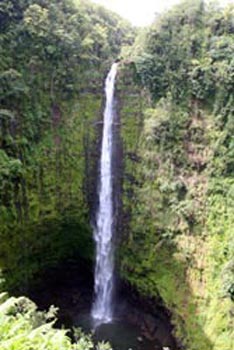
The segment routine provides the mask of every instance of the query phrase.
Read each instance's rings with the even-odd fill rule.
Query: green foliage
[[[66,330],[60,330],[53,328],[53,326],[56,320],[56,309],[52,306],[47,313],[38,311],[35,304],[25,297],[16,298],[12,297],[8,299],[6,298],[6,294],[0,294],[0,348],[3,350],[31,350],[29,349],[40,350],[44,349],[51,350],[57,350],[61,349],[68,350],[87,350],[91,349],[102,350],[112,350],[108,344],[99,344],[95,347],[90,336],[83,334],[82,332],[76,333],[76,342],[72,343],[68,336]]]
[[[0,175],[1,183],[2,187],[4,184],[4,178],[8,180],[10,178],[16,178],[21,176],[22,174],[22,164],[20,160],[18,159],[12,159],[9,157],[7,155],[3,150],[0,150],[0,155],[1,171]]]
[[[229,350],[233,348],[234,251],[233,230],[234,110],[233,106],[234,38],[234,9],[232,5],[222,10],[200,0],[183,2],[158,18],[150,28],[139,33],[133,48],[129,48],[133,40],[134,32],[125,21],[101,7],[86,1],[25,0],[15,1],[5,0],[0,5],[1,32],[0,37],[0,148],[0,265],[6,286],[10,289],[17,287],[22,290],[37,276],[38,272],[65,259],[76,256],[92,259],[91,232],[89,222],[88,197],[92,195],[92,180],[89,173],[97,160],[92,156],[96,137],[95,121],[99,118],[103,74],[109,62],[120,54],[121,45],[128,65],[123,65],[118,78],[124,158],[123,191],[123,219],[124,235],[119,257],[121,274],[144,295],[161,298],[171,311],[177,335],[188,350]],[[64,331],[56,331],[43,314],[37,312],[34,305],[24,299],[11,299],[0,307],[0,333],[4,333],[3,349],[26,349],[33,345],[35,349],[92,349],[91,339],[76,332],[77,344],[71,344]],[[107,344],[98,344],[97,349],[105,349]]]
[[[121,249],[121,274],[143,294],[162,298],[167,306],[173,313],[173,321],[176,326],[176,334],[189,349],[212,349],[213,338],[206,335],[209,324],[200,310],[205,309],[209,316],[215,312],[206,300],[210,297],[216,300],[221,290],[217,288],[216,293],[205,295],[199,289],[206,288],[210,285],[203,286],[202,281],[210,277],[210,271],[204,263],[207,254],[212,252],[211,248],[206,248],[207,238],[212,232],[204,228],[209,210],[206,205],[207,199],[207,183],[209,179],[209,167],[212,162],[212,144],[214,137],[211,131],[213,122],[202,110],[197,116],[196,105],[186,111],[183,107],[176,105],[169,97],[158,103],[154,109],[146,109],[144,117],[144,126],[136,155],[140,162],[134,165],[134,170],[131,174],[135,179],[131,188],[132,194],[130,205],[132,214],[129,229],[131,233],[124,242]],[[224,278],[224,285],[226,295],[232,291],[231,267]],[[220,334],[216,328],[216,338],[220,339]],[[229,333],[228,320],[224,327]]]
[[[2,200],[0,208],[1,213],[0,217],[1,233],[0,265],[6,279],[6,287],[12,289],[16,287],[22,290],[34,279],[38,272],[50,266],[54,266],[63,260],[70,257],[82,257],[86,259],[92,259],[93,249],[91,229],[89,223],[89,218],[86,195],[83,190],[85,185],[90,190],[85,175],[88,167],[92,168],[95,160],[90,158],[94,141],[96,137],[94,123],[101,107],[101,99],[89,93],[79,97],[79,103],[69,108],[64,105],[67,110],[68,120],[64,120],[64,125],[53,129],[54,135],[49,131],[37,145],[31,144],[30,149],[23,139],[17,141],[25,157],[24,164],[17,159],[11,158],[2,150],[0,154],[1,168],[1,188]]]
[[[175,325],[175,333],[188,350],[232,349],[234,336],[233,331],[234,290],[233,247],[233,166],[234,162],[233,143],[233,122],[234,118],[233,101],[234,95],[232,70],[233,62],[233,6],[221,9],[206,5],[201,1],[185,1],[168,12],[160,16],[150,28],[139,36],[143,47],[139,47],[139,38],[136,39],[135,47],[129,51],[131,64],[135,66],[136,76],[128,85],[128,90],[135,89],[138,84],[145,93],[129,97],[125,90],[120,102],[123,106],[120,111],[123,119],[122,135],[124,142],[125,165],[123,185],[124,209],[132,214],[128,218],[119,258],[121,274],[144,295],[156,298],[160,297],[172,313],[172,320]],[[133,134],[126,133],[125,124],[129,124],[128,115],[134,114],[134,107],[143,96],[145,102],[142,113],[143,117],[140,139],[135,139],[134,157],[129,160],[127,155],[131,148]],[[148,98],[147,91],[150,91],[151,99]]]
[[[145,34],[145,38],[140,40],[145,41],[144,50],[138,50],[138,40],[136,40],[136,55],[133,50],[133,55],[139,77],[143,85],[148,87],[155,101],[166,95],[169,91],[174,99],[185,102],[189,96],[206,102],[206,104],[212,103],[215,110],[221,110],[226,103],[233,90],[233,37],[232,33],[233,27],[233,5],[224,10],[214,10],[204,5],[203,1],[197,0],[195,1],[185,1],[175,7],[167,13],[156,19],[155,22]]]
[[[93,150],[96,142],[97,130],[95,123],[99,117],[101,106],[103,77],[110,62],[118,56],[122,44],[131,44],[134,32],[129,24],[118,16],[99,6],[87,1],[24,0],[16,1],[4,0],[0,6],[1,31],[0,42],[0,139],[0,268],[5,279],[5,287],[12,289],[17,288],[23,291],[28,285],[42,270],[59,263],[65,259],[73,257],[91,259],[93,252],[88,203],[93,189],[92,173],[96,162],[96,156]]]

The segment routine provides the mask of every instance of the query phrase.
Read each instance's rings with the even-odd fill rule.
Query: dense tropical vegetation
[[[117,15],[86,0],[3,0],[0,4],[0,208],[0,252],[1,290],[20,295],[39,279],[41,272],[66,260],[81,258],[91,261],[93,252],[90,218],[93,204],[102,103],[102,90],[103,78],[112,61],[121,54],[123,59],[120,65],[117,84],[118,109],[122,120],[121,131],[124,152],[122,238],[118,253],[120,275],[143,295],[155,298],[155,302],[162,302],[170,310],[177,337],[187,350],[231,350],[234,346],[234,215],[234,5],[222,9],[214,2],[208,5],[201,0],[187,0],[156,18],[152,26],[137,31]],[[77,332],[73,345],[64,331],[54,329],[55,313],[52,309],[47,314],[36,311],[36,306],[25,297],[7,298],[6,294],[0,294],[0,349],[92,349],[93,345],[90,338]],[[105,349],[107,345],[101,344],[98,348]]]
[[[78,252],[90,258],[92,245],[88,217],[88,199],[92,180],[87,173],[95,161],[95,157],[91,157],[95,143],[97,130],[94,124],[100,117],[103,75],[113,59],[118,55],[122,44],[131,42],[133,33],[128,24],[116,15],[87,1],[32,1],[28,0],[14,1],[2,1],[0,6],[1,26],[0,100],[1,104],[0,115],[1,128],[0,141],[0,159],[1,163],[0,176],[0,228],[1,246],[0,251],[1,269],[4,275],[6,288],[17,287],[24,289],[32,277],[44,267],[57,264],[61,260]],[[75,234],[78,229],[80,235]]]
[[[52,307],[50,309],[47,313],[37,311],[36,306],[32,301],[24,297],[14,298],[16,297],[7,298],[6,294],[2,293],[0,296],[0,333],[1,337],[0,340],[1,350],[25,350],[36,349],[41,350],[45,349],[52,350],[64,349],[71,350],[110,350],[110,346],[107,343],[101,342],[94,347],[91,337],[83,334],[79,329],[74,329],[73,334],[74,342],[72,343],[65,330],[60,330],[53,328],[55,321],[56,309]]]
[[[5,0],[0,2],[0,21],[1,25],[0,40],[0,188],[0,252],[1,290],[6,290],[19,295],[26,292],[30,286],[38,280],[43,271],[66,260],[80,257],[91,260],[93,248],[89,216],[92,199],[94,182],[90,170],[95,167],[96,158],[95,149],[97,136],[99,132],[96,123],[101,117],[102,89],[103,77],[114,58],[118,56],[122,44],[131,44],[133,36],[133,31],[128,23],[115,14],[88,1],[56,0]],[[36,313],[35,306],[28,301],[19,299],[21,307],[14,313],[6,311],[5,303],[1,307],[0,349],[7,349],[71,349],[88,349],[92,347],[91,342],[82,336],[83,341],[73,347],[63,331],[54,331],[51,323],[41,327],[44,318]],[[19,303],[10,299],[9,303]]]
[[[128,71],[129,97],[123,96],[122,118],[126,118],[127,124],[121,129],[125,143],[125,212],[131,211],[131,218],[127,229],[130,233],[124,241],[121,254],[121,263],[122,275],[142,293],[156,298],[161,297],[172,312],[177,334],[187,349],[201,350],[216,349],[232,349],[234,345],[233,318],[234,305],[233,300],[234,276],[233,272],[234,242],[233,238],[234,216],[234,179],[233,175],[234,165],[233,121],[234,117],[234,9],[233,4],[223,10],[214,4],[206,7],[203,1],[185,1],[157,19],[153,25],[143,33],[130,50],[131,54],[132,80],[129,68],[125,68],[125,77]],[[143,105],[141,120],[135,118],[137,112],[130,106],[142,105],[138,102],[140,93],[133,95],[130,91],[135,84],[133,79],[145,90],[144,94],[150,93],[150,100],[147,107]],[[136,131],[142,123],[141,135]],[[135,157],[128,157],[131,152],[135,152]]]

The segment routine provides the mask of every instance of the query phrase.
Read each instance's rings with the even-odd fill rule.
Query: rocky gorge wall
[[[51,113],[52,124],[38,144],[34,147],[28,148],[26,144],[22,152],[23,170],[14,181],[11,187],[7,188],[7,194],[8,202],[1,206],[1,245],[0,252],[2,273],[5,279],[6,287],[10,289],[16,286],[23,291],[35,278],[39,271],[56,265],[65,259],[71,258],[76,259],[80,257],[91,260],[93,253],[92,231],[90,225],[91,201],[94,196],[95,188],[96,163],[98,158],[97,135],[99,131],[98,123],[101,117],[102,94],[85,93],[78,96],[76,101],[67,104],[57,105],[52,108]]]
[[[1,28],[0,39],[1,53],[0,78],[0,269],[3,279],[3,288],[9,290],[24,290],[44,268],[55,266],[62,260],[82,256],[90,259],[92,255],[92,247],[90,219],[94,210],[98,152],[102,121],[103,80],[113,60],[119,54],[122,44],[129,44],[133,41],[134,31],[129,23],[103,7],[88,1],[62,0],[34,0],[10,1],[6,0],[1,7]]]
[[[233,218],[231,214],[233,202],[233,179],[217,174],[219,164],[214,152],[215,146],[220,141],[221,133],[215,124],[215,116],[194,98],[187,106],[175,104],[170,96],[159,101],[156,105],[152,105],[146,91],[137,84],[136,76],[133,64],[123,64],[119,75],[118,88],[120,104],[121,126],[121,136],[123,140],[124,167],[123,178],[123,232],[119,255],[119,265],[122,278],[139,291],[141,295],[154,298],[158,302],[162,301],[172,314],[172,319],[176,336],[188,350],[231,349],[233,345],[233,304],[231,291],[232,281],[232,233]]]

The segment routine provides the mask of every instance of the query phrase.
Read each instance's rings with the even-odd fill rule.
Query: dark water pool
[[[80,268],[75,265],[67,265],[64,267],[53,271],[45,276],[43,282],[38,287],[31,290],[28,296],[37,303],[40,309],[48,309],[49,305],[54,305],[59,308],[58,318],[59,318],[57,326],[69,328],[77,327],[82,328],[83,332],[93,333],[93,337],[96,342],[101,341],[108,341],[111,343],[113,350],[167,350],[177,350],[176,343],[172,333],[172,329],[169,318],[165,312],[159,309],[151,313],[151,307],[145,307],[145,302],[141,303],[138,299],[133,301],[132,292],[125,289],[119,298],[115,300],[115,313],[116,317],[112,323],[99,325],[94,331],[94,326],[90,316],[90,311],[92,306],[93,290],[93,283],[92,274],[89,278],[88,273],[84,273],[85,267]]]
[[[76,321],[76,325],[86,332],[93,334],[93,338],[95,342],[104,341],[110,342],[111,345],[114,350],[130,350],[128,349],[137,350],[162,350],[162,344],[157,340],[151,341],[147,339],[141,335],[141,329],[135,325],[132,324],[122,319],[115,319],[110,323],[100,325],[95,328],[92,320],[90,315],[81,315]]]

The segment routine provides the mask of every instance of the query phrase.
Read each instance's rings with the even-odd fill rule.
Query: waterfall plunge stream
[[[106,104],[104,114],[104,118],[102,142],[101,150],[100,169],[99,200],[99,205],[96,216],[96,226],[94,230],[94,236],[96,244],[96,255],[95,278],[95,298],[92,310],[92,317],[96,324],[99,324],[111,322],[113,315],[112,303],[113,285],[113,278],[114,262],[112,241],[113,227],[113,208],[112,195],[113,191],[112,172],[113,126],[114,110],[113,112],[114,93],[115,79],[117,72],[118,63],[114,63],[112,66],[110,71],[107,76],[105,83]]]
[[[87,333],[93,332],[94,342],[109,341],[115,350],[160,350],[167,348],[176,350],[175,342],[171,334],[171,327],[166,314],[162,313],[161,305],[156,316],[146,312],[147,304],[142,304],[141,299],[131,302],[132,296],[131,291],[122,291],[121,297],[118,301],[118,307],[113,315],[114,250],[112,237],[115,230],[114,217],[116,212],[112,202],[116,189],[116,183],[113,179],[113,158],[116,153],[118,135],[113,138],[113,133],[116,128],[114,124],[116,117],[114,109],[114,87],[118,64],[114,63],[106,79],[105,89],[106,95],[100,163],[99,190],[99,204],[96,214],[96,226],[94,230],[94,236],[96,243],[95,292],[95,298],[90,316],[91,287],[88,273],[89,269],[79,263],[77,266],[72,264],[58,269],[56,273],[49,273],[43,284],[34,295],[33,300],[37,302],[41,309],[48,309],[50,304],[58,305],[60,310],[59,317],[60,325],[80,327]]]

